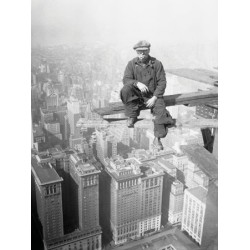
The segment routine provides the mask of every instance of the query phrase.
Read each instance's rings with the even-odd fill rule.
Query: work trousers
[[[122,89],[121,88],[120,96],[125,108],[125,115],[129,117],[137,117],[140,115],[140,111],[146,107],[146,103],[153,95],[154,94],[149,92],[145,93],[142,93],[136,86],[132,85],[124,85]],[[174,124],[174,122],[170,114],[166,108],[163,98],[157,98],[155,104],[151,109],[151,113],[153,114],[154,118],[154,136],[158,138],[165,138],[168,132],[168,126],[170,126]]]

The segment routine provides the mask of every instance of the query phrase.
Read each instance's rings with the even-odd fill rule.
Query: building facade
[[[80,102],[77,100],[68,100],[67,103],[68,114],[68,118],[70,133],[69,140],[69,144],[71,148],[76,148],[81,149],[82,137],[80,130],[76,125],[80,118]]]
[[[84,162],[76,152],[72,151],[61,151],[53,148],[46,152],[32,157],[31,165],[36,187],[36,199],[38,216],[43,228],[44,250],[102,250],[101,230],[99,223],[99,170],[89,163]],[[78,222],[75,230],[65,234],[64,229],[63,202],[68,202],[63,199],[62,193],[68,190],[62,190],[63,179],[58,174],[56,170],[69,173],[76,187],[76,197],[72,192],[71,207],[76,205]]]
[[[204,223],[205,213],[206,207],[206,203],[207,189],[203,188],[202,186],[198,186],[190,189],[185,189],[184,194],[184,199],[183,212],[181,230],[185,230],[194,240],[200,244],[201,244],[202,240],[203,229]]]
[[[111,159],[108,163],[106,169],[111,178],[110,191],[111,196],[110,201],[111,212],[110,213],[110,221],[113,238],[115,244],[121,244],[127,241],[156,231],[160,229],[161,221],[162,186],[163,184],[163,172],[158,171],[145,163],[142,164],[140,161],[135,158],[124,159],[120,156],[115,159]]]
[[[100,230],[99,221],[99,175],[100,171],[98,170],[92,165],[88,163],[84,163],[79,156],[75,154],[70,156],[70,174],[72,178],[78,186],[78,203],[79,225],[79,229],[82,231],[88,231],[94,229]]]
[[[138,228],[140,237],[156,231],[160,230],[161,224],[161,210],[162,204],[163,182],[163,175],[164,177],[163,171],[157,170],[149,163],[144,163],[141,169],[143,175],[141,178],[141,207],[139,224]]]
[[[58,176],[58,175],[51,165],[51,163],[45,162],[43,163],[41,159],[37,156],[32,159],[31,163],[32,165],[32,171],[35,181],[35,182],[37,209],[39,219],[42,225],[44,241],[45,241],[61,237],[64,235],[63,224],[62,198],[61,182],[64,180]]]
[[[171,186],[170,198],[169,205],[169,214],[168,219],[171,224],[180,224],[182,219],[182,215],[184,196],[184,186],[180,181],[176,180],[175,180]]]

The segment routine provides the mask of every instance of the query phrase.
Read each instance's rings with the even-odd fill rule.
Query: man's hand
[[[145,94],[148,90],[149,91],[147,86],[144,84],[140,82],[139,83],[138,81],[137,86],[141,92],[145,92]]]
[[[155,97],[154,95],[153,97],[149,99],[146,103],[146,107],[152,108],[154,105],[157,99],[156,95]]]

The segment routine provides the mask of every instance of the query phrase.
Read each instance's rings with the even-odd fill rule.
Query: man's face
[[[143,62],[146,61],[149,55],[150,49],[146,49],[148,50],[138,50],[136,51],[138,56],[139,60]]]

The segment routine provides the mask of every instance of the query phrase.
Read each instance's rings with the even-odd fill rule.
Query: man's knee
[[[155,137],[160,138],[165,138],[168,132],[168,130],[167,126],[166,126],[163,124],[154,124],[154,133]]]
[[[128,102],[134,101],[134,100],[138,99],[137,95],[134,92],[134,86],[132,85],[124,85],[120,92],[120,97],[122,101],[122,102],[126,104]]]

